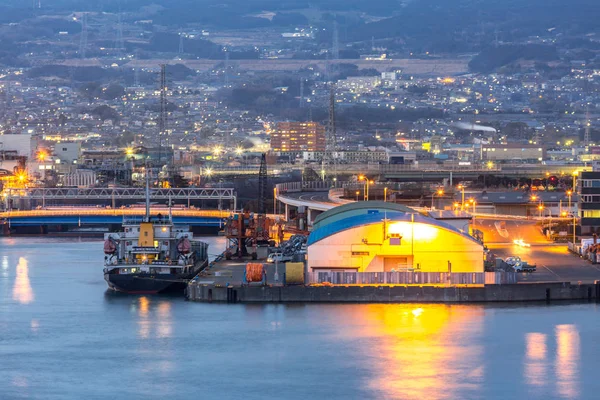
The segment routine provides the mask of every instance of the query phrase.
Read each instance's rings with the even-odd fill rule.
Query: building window
[[[583,214],[582,217],[585,218],[600,218],[600,210],[583,210]]]

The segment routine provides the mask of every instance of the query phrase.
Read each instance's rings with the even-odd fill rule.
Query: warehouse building
[[[337,207],[319,215],[315,221],[308,242],[307,262],[309,272],[331,271],[364,272],[414,271],[419,272],[484,272],[484,250],[482,244],[467,233],[448,224],[420,214],[405,206],[387,202],[370,201],[353,203]]]

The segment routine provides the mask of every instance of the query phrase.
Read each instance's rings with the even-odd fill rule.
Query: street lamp
[[[572,198],[572,190],[567,190],[566,195],[567,193],[568,199],[568,208],[569,212],[571,212],[571,208],[572,202],[571,204]]]
[[[274,198],[274,206],[273,210],[274,210],[273,214],[276,215],[277,215],[277,209],[276,211],[277,201],[277,187],[275,187],[273,188]]]
[[[542,216],[542,211],[544,210],[544,206],[541,204],[538,205],[539,215],[540,219]]]
[[[433,208],[434,202],[434,198],[437,193],[438,196],[442,196],[444,193],[443,189],[438,189],[437,191],[432,194],[431,207],[432,210]]]
[[[384,187],[384,202],[387,202],[387,192],[388,188],[386,187]]]
[[[358,198],[360,191],[357,190],[355,193],[356,195],[356,200],[358,203]]]
[[[461,184],[461,185],[457,186],[459,187],[457,188],[461,190],[461,209],[464,209],[465,195],[465,186]]]

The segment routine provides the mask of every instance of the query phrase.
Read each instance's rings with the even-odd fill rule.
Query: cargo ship
[[[150,214],[148,176],[146,182],[146,211],[144,217],[124,218],[121,232],[104,234],[104,277],[110,289],[131,294],[152,294],[170,292],[183,292],[189,281],[208,265],[208,244],[194,238],[189,226],[173,224],[170,207],[167,217],[159,214],[152,218]]]

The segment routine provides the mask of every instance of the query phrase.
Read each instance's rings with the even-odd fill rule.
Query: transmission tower
[[[266,155],[264,152],[261,157],[261,162],[259,171],[258,186],[258,213],[262,215],[266,214],[265,200],[267,195],[267,178],[268,180],[267,169]]]
[[[339,34],[337,21],[334,21],[333,27],[332,48],[332,57],[335,61],[339,59]]]
[[[115,48],[119,53],[123,51],[125,47],[124,43],[123,34],[123,27],[121,13],[119,13],[118,16],[117,26],[117,30],[115,42]]]
[[[586,151],[589,149],[591,141],[591,131],[590,133],[591,127],[589,111],[589,105],[586,105],[586,118],[585,127],[584,140],[584,144]]]
[[[304,78],[301,78],[300,83],[300,105],[299,103],[300,108],[303,108],[305,104],[304,99]]]
[[[162,160],[162,148],[163,136],[168,147],[167,122],[167,100],[166,93],[167,95],[166,75],[166,65],[161,63],[160,82],[160,104],[159,127],[159,164]]]
[[[140,83],[139,70],[140,69],[138,65],[136,65],[133,70],[134,74],[134,87],[140,87]],[[139,60],[139,52],[137,49],[135,52],[135,59],[136,61]]]
[[[225,47],[225,57],[224,68],[225,86],[228,87],[229,85],[229,53]]]
[[[180,55],[184,53],[184,37],[183,33],[180,33],[179,36],[179,47],[178,52]]]
[[[86,54],[87,44],[88,38],[87,17],[87,13],[83,13],[81,23],[82,25],[80,37],[79,52],[80,58],[85,58]]]
[[[333,166],[334,172],[334,178],[337,178],[337,144],[336,133],[335,112],[336,90],[336,86],[333,82],[330,85],[329,112],[329,119],[327,128],[326,145],[326,157],[329,163]]]

